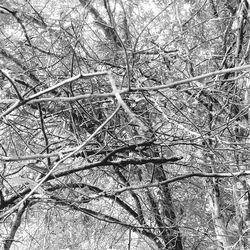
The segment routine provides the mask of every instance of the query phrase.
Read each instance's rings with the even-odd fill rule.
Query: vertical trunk
[[[239,249],[244,250],[249,249],[250,245],[250,234],[249,230],[250,224],[250,188],[247,181],[250,177],[244,176],[238,178],[236,182],[236,190],[234,193],[236,202],[235,203],[237,223],[238,225]],[[245,145],[249,144],[250,140],[249,133],[249,108],[250,102],[249,98],[250,94],[249,86],[250,88],[250,83],[248,79],[242,79],[244,85],[238,85],[239,89],[246,89],[244,97],[244,101],[243,110],[245,107],[248,109],[247,114],[240,118],[235,128],[235,133],[236,141],[239,145],[239,147],[243,147],[240,145]],[[241,148],[241,152],[238,155],[238,160],[237,164],[240,171],[248,170],[249,160],[249,155],[247,151]],[[240,111],[240,106],[238,108]]]
[[[219,190],[214,190],[211,194],[211,201],[213,208],[212,214],[213,216],[214,225],[215,231],[219,245],[218,244],[218,249],[229,249],[230,245],[224,219],[222,215],[221,210]],[[216,184],[213,186],[213,190],[215,188],[218,189],[218,187]]]
[[[214,228],[217,241],[217,249],[225,250],[223,249],[229,249],[230,245],[229,237],[227,231],[224,219],[222,212],[221,203],[222,199],[219,186],[218,183],[218,178],[212,178],[212,180],[208,180],[209,194],[209,200],[211,212],[213,220]],[[212,140],[208,139],[205,143],[206,147],[206,152],[204,152],[204,161],[209,168],[205,171],[208,172],[217,173],[215,165],[216,166],[214,157],[213,150],[215,146]],[[213,112],[215,108],[213,103],[212,100],[209,100],[208,111],[209,112],[208,117],[208,123],[209,131],[212,131]],[[210,136],[210,134],[207,135]]]
[[[242,250],[248,250],[250,246],[249,238],[250,236],[249,232],[248,232],[250,224],[249,217],[249,188],[244,177],[240,177],[236,183],[236,185],[234,195],[236,214],[236,220],[238,232],[238,241],[239,249]],[[243,170],[243,168],[240,169]]]
[[[159,187],[160,203],[160,211],[162,219],[162,221],[166,228],[167,237],[164,238],[164,243],[166,247],[165,249],[177,250],[181,250],[183,249],[181,236],[176,220],[176,215],[175,215],[171,192],[167,184],[166,185],[162,185]],[[155,179],[160,182],[166,180],[166,177],[162,165],[158,166],[156,166],[155,173]]]
[[[183,248],[182,239],[179,227],[177,223],[174,205],[170,188],[169,188],[168,184],[158,186],[157,195],[153,195],[153,191],[148,190],[147,193],[148,199],[151,206],[151,210],[154,217],[155,222],[158,228],[159,236],[163,245],[162,249],[167,250],[182,250]],[[133,110],[137,116],[138,115],[145,120],[148,125],[149,129],[145,134],[145,137],[153,139],[154,137],[154,120],[151,113],[148,110],[147,103],[143,100],[137,103],[137,107],[141,107],[139,109]],[[154,169],[152,176],[152,180],[159,182],[167,180],[164,170],[164,166],[161,164],[146,164],[146,171],[151,172],[150,170]],[[160,151],[157,146],[153,146],[148,150],[144,153],[146,157],[160,157]]]
[[[225,224],[224,218],[222,214],[221,204],[221,200],[222,198],[220,192],[217,178],[214,178],[210,181],[208,181],[209,191],[209,202],[212,216],[213,220],[214,228],[217,241],[217,249],[225,250],[230,248],[230,243],[227,231]],[[211,155],[205,154],[205,162],[211,166],[213,166],[213,156],[214,155],[210,154]],[[210,172],[216,172],[214,168],[210,168]]]
[[[175,211],[170,188],[169,188],[168,184],[158,186],[157,199],[154,200],[154,197],[150,194],[148,194],[155,220],[159,230],[164,247],[163,249],[168,250],[182,250],[183,248],[181,234],[177,223]],[[152,167],[154,168],[153,175],[153,179],[158,182],[165,181],[167,178],[165,174],[164,169],[162,164],[156,164]],[[159,148],[155,147],[153,152],[147,152],[152,156],[159,156],[158,149]]]

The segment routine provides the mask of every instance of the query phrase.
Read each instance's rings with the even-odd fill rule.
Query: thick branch
[[[8,237],[5,239],[4,244],[4,250],[9,250],[14,240],[15,235],[18,229],[21,224],[21,222],[22,216],[25,211],[25,209],[27,206],[28,205],[21,204],[16,214],[13,225],[12,224],[11,230]]]
[[[150,91],[160,90],[163,89],[174,88],[180,86],[184,84],[190,83],[194,81],[198,81],[203,79],[217,75],[223,74],[240,71],[246,70],[250,68],[249,64],[246,65],[232,68],[220,70],[201,75],[199,76],[186,79],[170,83],[164,85],[160,85],[152,87],[147,87],[131,88],[131,90],[125,89],[119,90],[120,95],[131,92]],[[110,92],[112,93],[94,94],[90,94],[80,95],[72,97],[55,97],[47,98],[33,99],[36,97],[32,96],[32,99],[28,99],[27,102],[29,103],[46,102],[51,101],[56,102],[61,101],[66,102],[70,102],[84,99],[95,98],[100,98],[115,97],[115,92]],[[18,99],[7,99],[0,101],[0,103],[14,103],[18,101]],[[45,91],[48,92],[48,89]],[[105,72],[102,73],[105,74]],[[1,54],[1,49],[0,52]]]
[[[56,201],[60,202],[60,204],[62,204],[75,210],[78,211],[82,212],[96,219],[110,223],[114,223],[129,228],[135,232],[139,233],[145,236],[154,241],[157,245],[161,244],[156,235],[152,233],[148,230],[125,223],[118,219],[109,215],[106,215],[100,212],[98,212],[75,205],[71,203],[68,203],[64,201],[57,197],[54,196],[50,198],[52,198]]]
[[[157,187],[161,185],[167,184],[175,182],[189,178],[194,177],[209,178],[213,177],[222,178],[237,178],[241,176],[245,176],[250,175],[250,170],[247,171],[230,173],[194,173],[183,175],[166,180],[161,182],[157,182],[141,185],[133,186],[122,188],[118,190],[113,191],[112,195],[113,194],[116,195],[126,191],[133,190],[142,189],[152,187]]]
[[[247,171],[230,173],[194,173],[183,175],[176,177],[160,182],[148,183],[148,184],[132,186],[127,187],[111,191],[110,190],[99,194],[98,197],[116,195],[126,191],[132,190],[136,190],[153,187],[157,187],[161,185],[167,184],[194,177],[209,178],[213,177],[222,178],[237,178],[241,176],[245,176],[250,175],[250,170]],[[22,197],[27,194],[31,191],[30,188],[26,188],[26,189],[13,196],[8,199],[5,200],[4,205],[6,207],[10,205],[15,203],[15,201],[21,197]],[[57,178],[62,174],[58,174],[54,176],[50,176],[49,180],[52,179]],[[0,214],[0,219],[1,219],[5,216],[1,215]]]

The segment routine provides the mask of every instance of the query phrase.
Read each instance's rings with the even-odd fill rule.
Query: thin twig
[[[22,95],[19,93],[19,91],[15,85],[15,83],[14,79],[12,79],[7,70],[3,69],[0,70],[3,75],[9,80],[15,91],[20,101],[24,100],[23,99]]]

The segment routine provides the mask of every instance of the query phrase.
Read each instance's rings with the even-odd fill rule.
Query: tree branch
[[[22,216],[25,211],[26,208],[28,204],[27,201],[25,205],[23,204],[20,205],[15,217],[14,222],[11,228],[11,230],[8,237],[4,240],[4,250],[9,250],[14,240],[15,235],[18,229],[21,224],[21,222]]]

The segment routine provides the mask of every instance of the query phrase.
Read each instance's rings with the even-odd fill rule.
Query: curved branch
[[[94,192],[102,195],[102,197],[110,199],[114,201],[121,207],[126,211],[140,223],[140,225],[146,226],[146,223],[141,223],[141,219],[140,215],[131,208],[128,204],[123,201],[118,197],[114,195],[107,194],[101,189],[95,186],[90,185],[85,183],[71,183],[66,185],[64,184],[55,185],[55,186],[47,188],[46,191],[50,192],[53,191],[60,189],[71,188],[86,188],[86,187],[90,190]],[[91,197],[89,200],[86,196],[86,198],[85,202],[87,202],[91,200]]]
[[[60,199],[60,198],[53,196],[54,197],[50,197],[61,204],[71,208],[77,211],[83,212],[84,213],[96,219],[110,223],[113,223],[118,224],[127,228],[129,228],[133,231],[137,233],[139,233],[147,237],[153,241],[159,246],[161,246],[161,243],[157,236],[151,232],[147,229],[142,227],[139,227],[125,223],[118,219],[112,216],[108,215],[98,212],[72,204]]]

